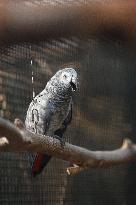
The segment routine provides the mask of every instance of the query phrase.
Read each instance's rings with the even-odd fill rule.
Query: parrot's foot
[[[63,149],[65,145],[65,140],[57,135],[52,136],[60,141],[60,144]]]

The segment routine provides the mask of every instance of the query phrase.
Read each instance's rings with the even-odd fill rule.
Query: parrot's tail
[[[32,164],[31,173],[33,177],[35,177],[42,172],[42,171],[47,164],[50,160],[52,156],[50,156],[46,154],[37,154],[35,157],[35,158]]]

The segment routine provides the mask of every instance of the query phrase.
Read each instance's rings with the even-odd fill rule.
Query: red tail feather
[[[40,172],[41,168],[42,162],[45,156],[44,154],[38,154],[36,157],[32,167],[32,173]]]

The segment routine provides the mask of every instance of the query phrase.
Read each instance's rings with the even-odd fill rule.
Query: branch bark
[[[65,145],[63,149],[61,146],[59,140],[48,136],[44,136],[36,134],[26,130],[22,122],[18,119],[16,119],[14,124],[4,119],[0,118],[0,152],[23,152],[27,151],[30,152],[34,152],[47,153],[60,159],[68,161],[74,165],[72,167],[68,167],[66,171],[69,175],[72,174],[76,174],[82,171],[86,170],[90,168],[106,168],[112,166],[121,164],[136,160],[136,145],[132,143],[129,139],[125,139],[121,148],[111,151],[93,151],[67,143]]]
[[[68,4],[52,6],[48,6],[44,4],[41,6],[35,6],[31,4],[26,4],[20,1],[18,4],[16,1],[7,1],[3,0],[0,4],[0,44],[14,43],[21,42],[35,42],[45,40],[49,38],[55,38],[75,36],[78,37],[84,37],[86,38],[94,36],[94,37],[109,36],[113,37],[116,39],[126,40],[132,42],[136,41],[136,26],[135,21],[136,5],[136,1],[132,0],[128,1],[120,0],[108,1],[93,1],[87,4],[81,4],[73,3],[69,5]]]

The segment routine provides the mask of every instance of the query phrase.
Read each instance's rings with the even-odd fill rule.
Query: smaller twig
[[[88,169],[87,167],[79,166],[75,164],[73,164],[73,167],[68,167],[66,170],[66,171],[68,174],[69,175],[74,175]]]
[[[4,146],[8,144],[9,144],[9,142],[6,137],[1,137],[0,140],[0,146]]]

